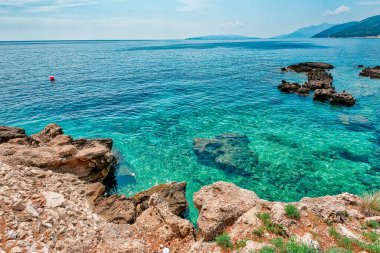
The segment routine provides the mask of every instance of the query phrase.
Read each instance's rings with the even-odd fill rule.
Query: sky
[[[221,34],[234,34],[267,38],[277,35],[289,33],[301,27],[320,24],[326,22],[334,24],[363,19],[371,16],[380,14],[380,0],[0,0],[0,40],[51,40],[112,39],[181,39],[195,36]]]

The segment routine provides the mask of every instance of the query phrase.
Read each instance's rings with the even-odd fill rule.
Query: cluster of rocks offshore
[[[374,67],[369,67],[365,68],[361,71],[360,76],[370,77],[372,79],[380,79],[380,66],[376,66]],[[365,66],[360,66],[363,67]]]
[[[336,92],[335,88],[333,85],[333,76],[328,71],[335,67],[331,64],[319,62],[306,62],[288,66],[287,68],[282,68],[282,71],[293,71],[299,73],[306,73],[308,80],[305,84],[293,83],[288,82],[283,79],[281,83],[278,87],[282,92],[291,93],[295,93],[300,95],[305,96],[309,95],[311,91],[314,91],[314,95],[313,99],[321,101],[328,101],[332,104],[348,106],[352,106],[356,103],[356,99],[350,94],[344,91],[340,93]]]
[[[0,127],[0,252],[22,253],[27,252],[119,252],[141,253],[176,252],[182,253],[239,252],[245,253],[256,252],[265,247],[272,247],[271,240],[281,238],[286,241],[292,238],[298,242],[323,252],[332,247],[339,246],[339,241],[330,232],[332,228],[342,237],[360,241],[364,245],[370,245],[370,241],[365,237],[366,233],[380,232],[365,225],[369,221],[380,221],[380,217],[368,212],[363,209],[361,198],[347,193],[336,196],[329,196],[318,198],[305,198],[298,202],[291,203],[300,213],[300,218],[289,217],[285,211],[287,203],[267,201],[259,198],[254,192],[242,189],[231,183],[219,182],[201,188],[193,197],[195,206],[199,211],[198,228],[181,216],[188,206],[185,196],[187,183],[170,183],[159,185],[130,197],[119,195],[106,196],[103,181],[113,171],[109,167],[116,162],[111,150],[113,143],[109,140],[73,140],[70,136],[64,135],[59,125],[51,124],[37,135],[27,136],[23,129]],[[242,138],[235,148],[229,141],[236,142],[240,137],[229,135],[206,141],[226,149],[240,149],[247,139]],[[228,234],[233,247],[224,248],[213,240],[222,233]],[[203,152],[205,140],[198,140],[199,152]],[[270,224],[260,218],[265,212],[270,218]],[[202,154],[211,158],[219,159],[213,152]],[[366,252],[355,247],[352,252]]]

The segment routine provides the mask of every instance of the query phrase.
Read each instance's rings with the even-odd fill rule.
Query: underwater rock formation
[[[254,169],[258,163],[258,157],[249,147],[249,141],[246,135],[230,134],[217,135],[215,138],[194,138],[194,151],[197,156],[200,163],[209,166],[214,166],[228,173],[233,173],[243,175],[250,175],[254,174]]]

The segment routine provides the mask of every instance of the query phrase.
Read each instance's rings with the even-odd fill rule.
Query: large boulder
[[[233,184],[224,182],[218,182],[209,186],[203,187],[199,191],[194,194],[194,203],[199,212],[198,224],[199,230],[203,238],[208,241],[214,239],[218,234],[222,233],[225,228],[233,224],[238,218],[258,204],[259,198],[254,192],[240,188]]]
[[[39,133],[29,136],[24,135],[22,130],[17,130],[20,135],[18,138],[12,138],[7,142],[0,144],[0,160],[12,165],[21,165],[41,168],[61,173],[72,173],[87,181],[94,182],[98,181],[100,182],[104,180],[112,169],[116,162],[116,157],[111,153],[112,145],[112,140],[108,139],[86,140],[87,139],[74,140],[69,136],[64,134],[62,128],[55,124],[50,124]]]
[[[361,73],[360,72],[360,76],[364,76],[369,77],[372,79],[380,79],[380,66],[376,66],[372,68],[367,68],[363,69]]]
[[[105,190],[101,184],[93,184],[88,186],[87,195],[90,201],[93,203],[95,212],[105,218],[107,221],[119,224],[130,224],[134,223],[137,217],[150,207],[149,201],[152,195],[159,196],[162,200],[166,202],[169,209],[174,215],[181,216],[188,206],[185,195],[186,193],[186,182],[177,183],[173,183],[161,184],[128,198],[116,194],[108,197],[102,196]]]
[[[7,142],[12,139],[21,138],[26,138],[25,130],[20,128],[3,126],[0,126],[0,144],[3,143]]]
[[[329,70],[334,68],[334,66],[330,64],[321,62],[303,62],[305,63],[301,63],[293,65],[288,66],[287,69],[292,71],[299,72],[297,73],[306,72],[304,73],[310,72],[314,70]]]
[[[258,157],[249,147],[249,141],[246,135],[230,134],[217,135],[215,138],[196,138],[194,141],[194,150],[199,162],[207,166],[213,166],[223,170],[223,171],[243,175],[251,175],[254,173],[254,169],[258,163]]]
[[[151,252],[165,252],[162,248],[167,248],[171,252],[184,253],[188,253],[191,247],[195,242],[195,230],[193,225],[187,220],[183,219],[172,213],[168,204],[159,194],[156,193],[151,196],[148,204],[149,208],[142,213],[136,220],[136,221],[129,229],[134,239],[139,239],[143,238],[146,243],[151,247]]]

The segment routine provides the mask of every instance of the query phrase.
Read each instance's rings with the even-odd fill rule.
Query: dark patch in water
[[[194,49],[202,49],[225,48],[236,48],[253,49],[268,50],[291,49],[296,49],[319,48],[324,48],[323,46],[319,46],[309,43],[286,42],[274,41],[241,41],[239,42],[218,42],[196,43],[187,43],[177,44],[158,46],[151,46],[137,47],[126,49],[124,50],[128,51],[151,50],[171,50]]]
[[[294,148],[299,148],[299,145],[296,143],[290,140],[288,140],[279,136],[272,134],[263,134],[261,138],[269,142],[271,142],[279,144],[279,145]]]
[[[332,147],[330,150],[326,151],[313,151],[313,155],[319,159],[324,160],[326,160],[326,158],[331,159],[343,159],[355,162],[358,162],[369,163],[369,156],[367,155],[359,155],[355,154],[349,150],[344,148],[338,147]]]
[[[249,176],[253,175],[254,171],[258,163],[258,156],[248,147],[249,141],[246,135],[224,134],[223,135],[219,135],[214,138],[196,138],[194,141],[194,151],[198,158],[198,162],[204,165],[218,168],[227,173]]]

